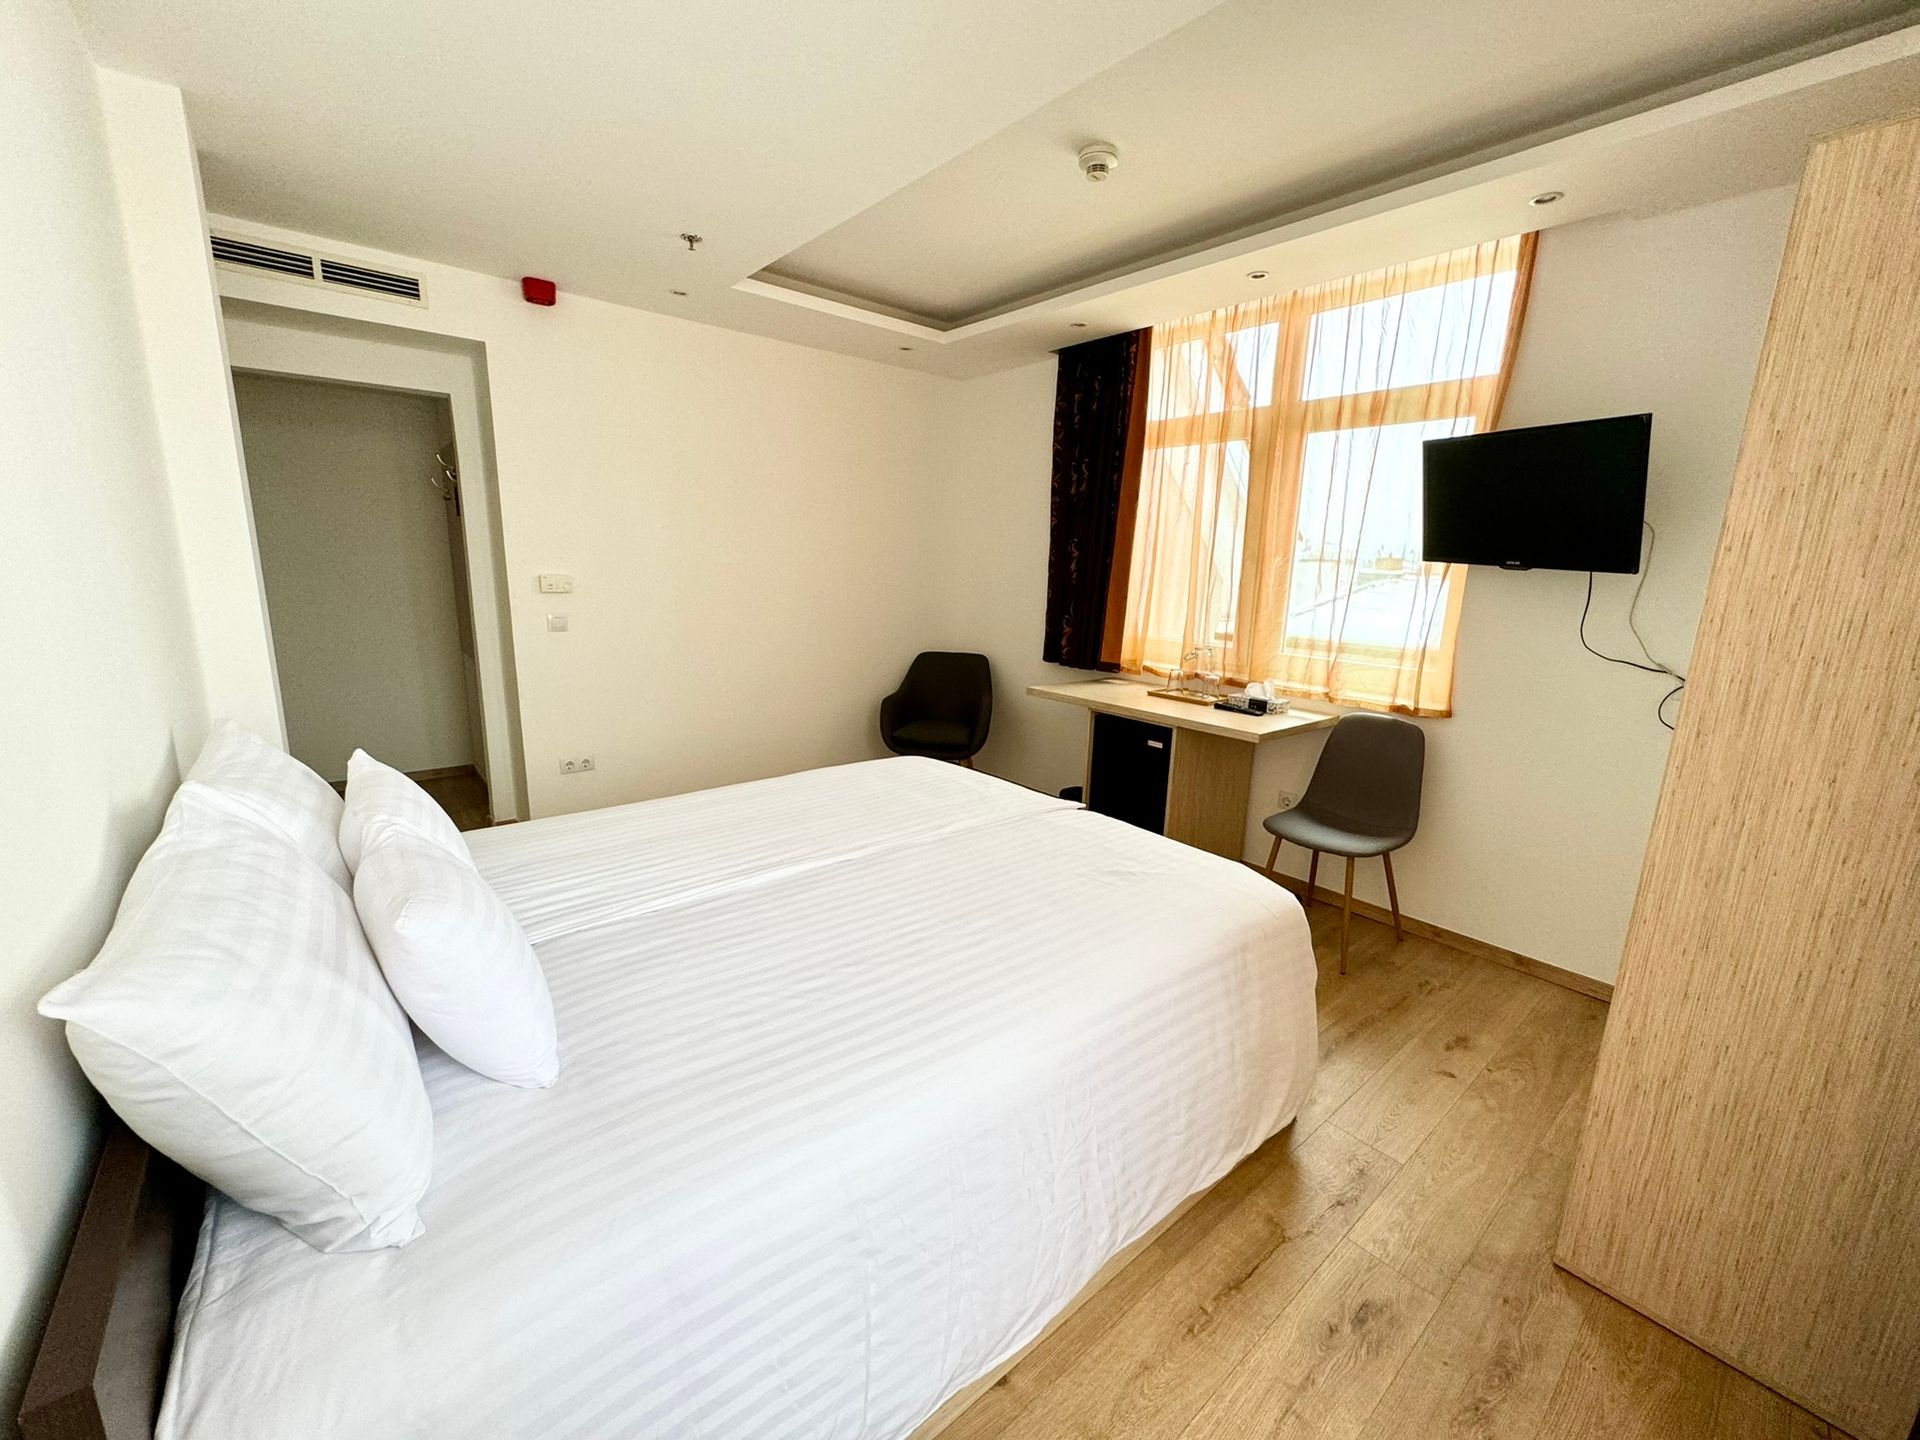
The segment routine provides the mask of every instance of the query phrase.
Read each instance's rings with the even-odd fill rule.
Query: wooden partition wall
[[[1649,845],[1557,1254],[1563,1266],[1864,1440],[1906,1440],[1920,1404],[1920,118],[1835,135],[1813,150],[1798,199],[1679,722]]]

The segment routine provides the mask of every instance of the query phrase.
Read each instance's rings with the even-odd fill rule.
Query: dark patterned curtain
[[[1116,669],[1138,496],[1151,331],[1139,330],[1073,346],[1059,352],[1054,428],[1047,608],[1043,660],[1081,668]]]

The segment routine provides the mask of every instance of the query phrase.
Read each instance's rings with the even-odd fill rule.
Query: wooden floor
[[[439,770],[418,772],[408,774],[448,814],[459,831],[483,829],[492,825],[488,792],[485,782],[473,767],[464,767],[457,770]],[[335,790],[344,795],[347,781],[329,781]]]
[[[491,824],[489,798],[485,783],[474,769],[468,768],[455,774],[429,773],[413,777],[452,819],[459,830],[464,831],[486,828]]]
[[[1244,1162],[945,1431],[941,1440],[1195,1440],[1332,1436],[1380,1440],[1708,1437],[1712,1440],[1813,1440],[1841,1433],[1549,1263],[1606,1009],[1601,1002],[1423,939],[1395,945],[1390,928],[1357,919],[1348,977],[1337,975],[1338,912],[1319,904],[1310,910],[1319,951],[1320,1071],[1299,1121]]]

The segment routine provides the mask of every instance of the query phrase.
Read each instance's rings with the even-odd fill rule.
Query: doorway
[[[290,752],[335,785],[344,785],[348,758],[356,747],[416,778],[463,830],[487,826],[493,817],[454,415],[447,397],[310,378],[236,370],[233,379],[262,576]]]

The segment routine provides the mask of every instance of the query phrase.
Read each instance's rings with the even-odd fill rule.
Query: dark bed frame
[[[171,1350],[175,1309],[191,1263],[204,1204],[205,1186],[149,1147],[108,1110],[90,1185],[23,1397],[17,1423],[21,1440],[151,1440]]]

